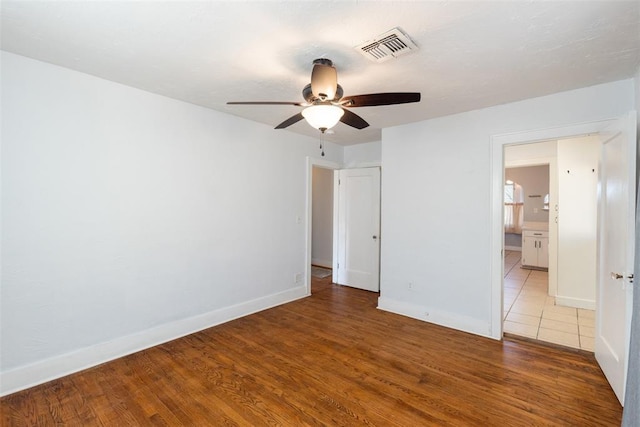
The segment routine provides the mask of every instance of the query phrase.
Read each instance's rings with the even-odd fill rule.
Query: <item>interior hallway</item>
[[[506,250],[504,260],[504,332],[536,339],[583,350],[594,352],[595,320],[595,311],[574,308],[555,305],[555,298],[548,296],[548,272],[521,268],[521,252]]]

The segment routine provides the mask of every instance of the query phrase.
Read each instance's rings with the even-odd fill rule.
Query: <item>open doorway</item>
[[[306,237],[306,254],[305,258],[306,268],[306,285],[308,294],[312,294],[312,282],[323,281],[331,283],[332,270],[334,247],[333,249],[334,229],[333,225],[334,219],[334,184],[333,171],[339,168],[339,164],[321,159],[307,157],[307,164]]]
[[[333,220],[334,214],[333,210],[334,190],[334,173],[332,169],[317,166],[313,166],[312,171],[312,201],[311,264],[310,266],[312,278],[319,279],[331,278],[332,274],[333,256]]]
[[[319,270],[323,276],[320,280],[326,279],[328,284],[334,283],[379,292],[380,172],[380,167],[374,167],[343,169],[336,173],[340,165],[333,162],[307,157],[306,241],[306,268],[305,272],[307,293],[312,294],[312,283],[318,280],[313,274]],[[324,277],[328,268],[332,270],[331,276]],[[327,181],[331,175],[331,186]],[[328,216],[332,214],[330,222]]]
[[[618,119],[591,122],[555,128],[551,128],[492,136],[492,160],[491,175],[492,179],[491,204],[491,239],[492,303],[491,336],[497,339],[501,339],[503,334],[504,308],[503,300],[504,256],[504,151],[506,146],[513,145],[527,146],[544,141],[556,141],[562,139],[568,139],[586,135],[597,135],[603,143],[614,135],[623,135],[623,139],[630,145],[635,141],[635,124],[629,124],[635,116],[631,113]],[[552,270],[558,267],[553,265],[559,257],[550,253],[549,266],[549,284],[552,291],[554,287],[552,281],[557,279]],[[613,303],[611,307],[607,306],[602,310],[602,314],[621,310],[620,306]],[[597,260],[598,268],[603,271],[614,268],[608,265],[600,265],[606,260],[600,256]],[[553,243],[554,235],[550,232],[549,238],[550,252],[554,250],[558,245]],[[598,285],[608,278],[599,275],[597,279],[599,296],[603,288]],[[596,318],[596,354],[598,350],[598,323],[599,314]],[[600,227],[598,232],[605,236],[608,228],[599,223]],[[625,164],[630,162],[630,156],[626,155],[620,162]],[[550,209],[554,210],[556,201],[552,199],[550,203]],[[635,162],[629,166],[634,172],[630,176],[635,176]],[[602,299],[597,297],[594,305],[601,304]],[[551,174],[559,168],[550,167]],[[619,239],[621,243],[626,243],[627,239]],[[603,206],[600,201],[598,208]]]
[[[505,207],[503,304],[504,332],[574,348],[590,351],[594,351],[595,317],[597,201],[597,175],[599,144],[597,137],[591,136],[504,146]],[[506,198],[510,195],[514,200],[510,204]],[[509,195],[508,188],[516,190]]]
[[[595,266],[597,272],[595,305],[595,357],[621,402],[624,400],[624,389],[627,372],[633,292],[633,269],[635,222],[637,128],[635,110],[618,118],[545,129],[491,136],[491,245],[492,311],[490,335],[499,340],[503,335],[504,222],[504,148],[509,145],[573,138],[577,136],[596,135],[600,143],[602,160],[598,166],[597,224],[596,228],[597,242]],[[572,297],[572,302],[579,305],[581,298]],[[566,170],[558,168],[559,172],[566,173]],[[565,215],[561,208],[558,215]],[[587,169],[584,173],[596,173]],[[552,200],[551,209],[555,208]]]

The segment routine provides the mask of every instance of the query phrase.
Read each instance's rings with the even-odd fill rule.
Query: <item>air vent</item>
[[[399,28],[395,28],[377,37],[373,41],[368,41],[356,47],[356,50],[369,59],[375,62],[383,62],[413,51],[417,51],[417,47],[406,34],[404,34]]]

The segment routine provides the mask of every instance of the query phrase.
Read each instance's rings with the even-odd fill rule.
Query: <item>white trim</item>
[[[306,178],[306,193],[305,208],[306,212],[305,245],[305,264],[304,268],[305,274],[305,284],[307,292],[307,295],[311,295],[311,271],[310,267],[312,263],[312,219],[313,183],[313,167],[315,166],[326,169],[335,170],[340,168],[340,164],[335,162],[311,157],[307,155],[306,160],[307,165],[306,170],[307,175]],[[335,235],[334,237],[334,260],[335,258]],[[334,230],[336,228],[334,222]]]
[[[567,138],[598,133],[614,122],[616,118],[549,128],[494,135],[491,136],[490,182],[490,215],[491,219],[490,246],[491,308],[491,338],[502,339],[503,305],[503,259],[502,255],[503,249],[503,202],[502,198],[504,177],[504,146],[511,144],[523,144]]]
[[[0,397],[22,390],[107,362],[120,358],[223,323],[302,298],[307,296],[305,287],[301,286],[295,288],[188,318],[165,324],[130,335],[118,338],[114,340],[98,344],[4,372],[0,373]]]
[[[334,187],[333,196],[333,235],[332,240],[333,244],[332,255],[332,282],[338,284],[338,264],[339,247],[338,243],[339,239],[339,190],[339,169],[334,170],[333,183],[333,189]]]
[[[354,169],[363,168],[378,167],[382,168],[382,164],[381,161],[373,161],[369,162],[362,162],[351,164],[347,166],[343,167],[343,169]]]
[[[520,246],[507,246],[505,245],[504,249],[507,250],[522,252],[522,247]]]
[[[321,267],[330,268],[331,270],[332,266],[332,261],[330,260],[322,259],[312,258],[311,263],[313,265]]]
[[[448,312],[438,311],[429,307],[418,305],[382,296],[378,298],[378,309],[409,317],[442,326],[490,338],[494,338],[491,334],[490,324],[479,319],[459,315]]]
[[[556,305],[583,309],[596,310],[596,304],[595,300],[590,300],[568,297],[556,296],[555,299]]]
[[[542,158],[538,158],[517,160],[513,160],[505,163],[504,168],[515,168],[519,167],[536,166],[549,165],[555,159],[547,156]]]

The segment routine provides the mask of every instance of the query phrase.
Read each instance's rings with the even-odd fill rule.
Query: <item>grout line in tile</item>
[[[545,279],[539,274],[532,274],[533,270],[530,270],[525,273],[522,278],[509,278],[512,280],[522,281],[522,284],[518,288],[517,294],[513,301],[509,306],[509,308],[504,314],[503,323],[510,313],[513,307],[519,300],[522,301],[521,297],[523,297],[522,291],[527,287],[529,290],[537,287],[540,288],[540,282]],[[578,332],[577,336],[578,340],[579,348],[585,350],[583,340],[580,334],[579,323],[580,325],[580,316],[578,310],[575,311],[576,321],[578,325]],[[525,269],[515,270],[519,263],[517,262],[505,269],[504,279],[508,279],[508,275],[513,271],[521,271]],[[536,335],[536,339],[539,339],[540,332],[544,311],[538,316],[538,323]],[[510,252],[505,252],[505,257],[512,253]],[[545,284],[548,288],[548,277]],[[516,288],[509,287],[510,290],[515,290]]]

